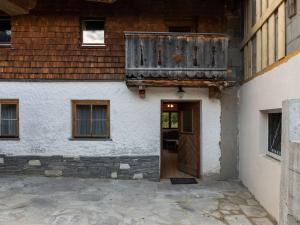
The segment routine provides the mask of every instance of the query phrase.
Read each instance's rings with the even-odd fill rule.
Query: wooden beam
[[[111,4],[116,2],[118,0],[85,0],[87,1],[94,2],[107,3]]]
[[[15,3],[14,3],[9,0],[1,0],[0,3],[0,10],[1,10],[7,14],[11,16],[13,16],[27,14],[29,13],[29,10],[27,10],[24,8],[20,6]]]
[[[268,65],[270,65],[274,63],[275,61],[275,16],[276,15],[272,14],[269,19],[268,22]]]
[[[37,1],[38,0],[0,0],[0,10],[11,16],[21,15],[26,14],[28,14],[31,9],[35,8]]]
[[[216,87],[220,89],[227,87],[233,86],[235,83],[234,81],[224,81],[204,80],[127,80],[126,83],[128,87],[179,87],[179,86],[186,87],[191,87],[195,88],[200,87]]]
[[[285,32],[286,27],[285,22],[285,3],[283,2],[278,9],[278,51],[277,56],[278,54],[278,59],[279,59],[283,58],[286,54],[286,42],[285,38],[286,30]]]
[[[244,39],[242,42],[240,47],[243,48],[248,42],[248,41],[252,39],[253,35],[255,35],[258,30],[266,23],[269,18],[274,12],[281,4],[285,0],[274,0],[272,3],[267,9],[265,8],[266,0],[262,0],[263,5],[262,8],[262,14],[261,18],[257,20],[256,24],[250,29],[249,29],[247,34],[246,34]]]

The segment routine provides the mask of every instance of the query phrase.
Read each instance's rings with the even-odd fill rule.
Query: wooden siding
[[[228,53],[228,38],[224,35],[217,34],[177,33],[126,33],[126,73],[127,79],[203,79],[226,80]]]
[[[169,26],[191,26],[194,32],[209,32],[225,33],[229,30],[226,15],[226,5],[224,0],[213,0],[209,1],[189,0],[185,1],[182,8],[182,0],[151,0],[147,1],[133,0],[124,0],[111,4],[106,4],[77,0],[68,1],[54,0],[38,0],[36,8],[27,15],[12,17],[12,37],[11,46],[0,47],[0,80],[22,79],[45,80],[125,80],[125,44],[124,31],[163,32],[168,31]],[[105,18],[105,47],[81,47],[80,23],[80,17],[90,17]]]

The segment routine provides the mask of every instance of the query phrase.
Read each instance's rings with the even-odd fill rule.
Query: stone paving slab
[[[274,225],[270,217],[246,189],[237,182],[201,182],[195,185],[171,185],[169,181],[153,182],[137,180],[132,181],[88,179],[68,178],[57,178],[12,176],[10,177],[0,177],[0,225]]]

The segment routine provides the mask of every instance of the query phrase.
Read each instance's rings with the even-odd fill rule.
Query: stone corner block
[[[118,175],[117,172],[112,172],[111,175],[112,180],[113,179],[117,179]]]
[[[29,166],[41,166],[41,164],[40,160],[29,160],[28,163]]]
[[[133,177],[133,179],[143,179],[143,173],[135,173]]]
[[[52,177],[58,177],[63,175],[63,174],[62,170],[45,170],[45,176]]]
[[[130,169],[130,165],[128,164],[122,164],[121,162],[120,166],[120,170],[129,170]]]

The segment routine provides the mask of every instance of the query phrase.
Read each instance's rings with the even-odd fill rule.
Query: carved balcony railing
[[[152,80],[154,81],[163,80],[167,82],[178,81],[226,81],[228,69],[227,63],[228,59],[228,40],[227,36],[220,34],[181,33],[163,33],[125,32],[126,44],[126,77],[127,85],[133,81],[146,81]]]

